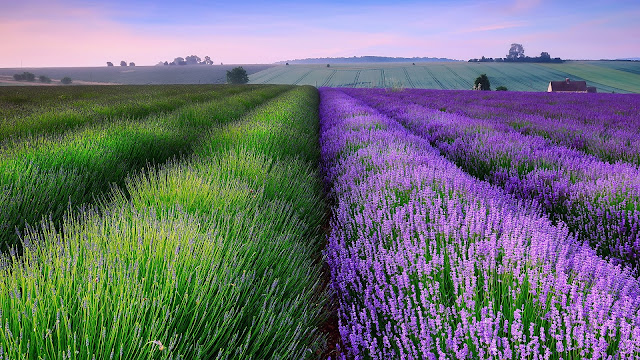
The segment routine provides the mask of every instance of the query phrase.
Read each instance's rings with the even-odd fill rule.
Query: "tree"
[[[51,83],[51,79],[48,77],[44,75],[40,75],[39,77],[39,81],[42,83]]]
[[[209,56],[205,56],[204,59],[203,63],[206,65],[213,65],[213,62]]]
[[[244,67],[237,67],[230,70],[232,71],[227,71],[227,83],[232,84],[246,84],[249,80],[248,76],[245,69],[242,68]]]
[[[549,61],[551,58],[549,53],[547,52],[541,52],[540,57],[543,60]]]
[[[164,61],[164,65],[167,66],[170,64],[166,61]]]
[[[110,67],[114,66],[112,62],[107,62],[107,66]]]
[[[498,86],[497,88],[496,86],[496,91],[506,91],[508,90],[506,86]]]
[[[72,79],[71,78],[67,76],[68,77],[64,77],[60,80],[62,84],[63,84],[67,85],[72,83]]]
[[[135,65],[135,63],[134,62],[130,62],[129,65],[130,67],[134,67]]]
[[[127,66],[126,60],[125,62],[124,60],[120,62],[120,66],[125,67]]]
[[[524,49],[522,44],[513,43],[510,48],[509,53],[507,56],[507,59],[512,60],[517,60],[522,59],[525,57],[524,53]]]
[[[184,58],[180,57],[176,57],[178,58],[175,58],[173,62],[177,65],[185,65],[187,64]]]
[[[196,55],[190,55],[185,58],[185,62],[189,65],[196,65],[201,63],[201,58]]]
[[[35,74],[28,72],[24,72],[21,74],[14,74],[13,76],[15,81],[34,81],[35,79]]]
[[[482,90],[489,91],[490,89],[490,82],[486,74],[482,74],[474,80],[474,90]]]

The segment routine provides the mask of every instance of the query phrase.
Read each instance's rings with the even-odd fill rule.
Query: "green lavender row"
[[[196,94],[227,87],[223,85],[145,85],[86,86],[82,85],[70,87],[12,87],[8,86],[0,88],[0,119],[5,119],[17,116],[23,117],[38,112],[53,110],[62,110],[75,107],[91,106],[95,104],[114,104],[148,98],[168,97],[186,94]]]
[[[67,134],[37,138],[27,142],[20,142],[0,154],[0,247],[5,248],[17,244],[18,234],[26,225],[38,223],[45,215],[58,224],[69,207],[75,207],[92,201],[95,196],[109,190],[114,185],[122,185],[128,174],[142,168],[149,163],[162,163],[175,156],[190,153],[195,140],[214,124],[237,119],[254,107],[291,87],[265,87],[219,100],[189,106],[170,114],[152,116],[142,121],[134,122],[123,120],[101,125],[93,125]]]
[[[200,86],[186,87],[180,88],[169,88],[169,90],[157,87],[149,89],[134,87],[121,94],[116,94],[97,99],[79,100],[71,102],[63,101],[62,105],[46,107],[28,115],[15,116],[11,118],[6,118],[0,122],[0,141],[6,141],[28,135],[52,133],[60,133],[75,127],[91,123],[96,123],[119,118],[141,119],[151,115],[166,112],[170,112],[190,104],[216,99],[254,89],[256,87],[232,86],[225,87],[219,86]]]
[[[316,260],[322,237],[318,227],[325,213],[316,163],[307,159],[317,158],[317,90],[306,87],[295,89],[259,107],[240,122],[223,126],[208,133],[191,160],[174,160],[130,178],[124,191],[115,190],[99,211],[86,210],[67,218],[62,232],[54,230],[52,225],[27,232],[24,256],[9,261],[0,273],[0,346],[6,359],[290,359],[315,358],[323,350],[324,339],[318,328],[322,321],[325,294],[320,286],[320,265]],[[271,124],[274,130],[255,136],[254,129]],[[285,148],[265,147],[258,140],[285,144]],[[282,127],[293,123],[296,129],[281,134]],[[229,134],[243,134],[231,144]]]

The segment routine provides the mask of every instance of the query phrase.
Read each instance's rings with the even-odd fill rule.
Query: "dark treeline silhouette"
[[[172,62],[166,61],[161,61],[157,64],[158,66],[183,65],[214,65],[212,60],[209,56],[205,56],[203,60],[198,55],[191,55],[184,58],[182,57],[176,57]]]
[[[504,58],[487,58],[483,56],[479,59],[470,59],[469,62],[517,62],[540,63],[561,63],[564,61],[560,58],[551,58],[548,52],[543,52],[537,57],[529,57],[524,55],[524,47],[520,44],[515,43],[512,44],[508,55]]]

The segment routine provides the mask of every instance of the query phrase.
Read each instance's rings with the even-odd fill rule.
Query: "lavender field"
[[[640,94],[562,94],[440,90],[332,88],[272,85],[181,85],[159,86],[0,88],[0,359],[18,359],[640,359]]]
[[[325,255],[331,270],[331,283],[337,297],[342,348],[337,357],[353,359],[608,359],[631,359],[640,356],[640,284],[637,277],[640,254],[640,172],[638,162],[640,95],[537,94],[454,91],[320,88],[320,138],[324,180],[334,207]]]

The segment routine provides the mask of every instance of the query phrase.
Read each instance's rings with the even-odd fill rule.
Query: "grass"
[[[315,89],[304,87],[292,90],[257,108],[239,122],[230,123],[204,134],[193,158],[173,161],[128,178],[125,190],[115,190],[98,209],[88,209],[67,217],[61,232],[50,225],[28,231],[24,256],[7,261],[0,275],[0,318],[5,326],[0,331],[0,346],[9,358],[37,358],[198,359],[295,359],[316,357],[323,347],[324,340],[318,329],[325,316],[323,311],[326,295],[319,284],[321,266],[316,260],[322,239],[319,227],[325,212],[317,169],[318,148],[317,141],[317,111],[318,95]],[[301,135],[280,134],[281,124],[295,124]],[[251,129],[266,122],[275,126],[256,138]],[[276,141],[286,147],[262,146],[261,141]],[[230,143],[227,132],[246,134]],[[284,137],[291,139],[288,143],[278,142]]]

